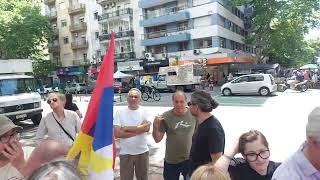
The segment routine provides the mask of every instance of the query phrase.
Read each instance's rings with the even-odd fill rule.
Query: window
[[[221,37],[220,38],[220,47],[222,48],[226,48],[226,39]]]
[[[249,78],[248,76],[243,76],[245,77],[241,77],[233,81],[233,83],[237,83],[248,82]]]
[[[181,31],[189,29],[188,28],[188,23],[186,20],[185,22],[181,22],[177,24],[177,31]]]
[[[98,12],[95,12],[94,15],[94,19],[97,20],[98,18]]]
[[[62,10],[63,9],[65,9],[65,3],[64,2],[60,2],[59,4],[59,8]]]
[[[194,40],[194,49],[208,48],[212,47],[212,39],[211,37],[207,37],[207,38],[198,39]]]
[[[64,20],[61,20],[61,26],[63,27],[67,26],[67,22],[64,18]]]
[[[65,37],[63,38],[64,44],[68,44],[69,42],[68,37]]]
[[[83,53],[83,59],[86,60],[87,58],[87,53]]]
[[[180,52],[181,51],[187,50],[187,46],[188,42],[186,41],[182,41],[184,42],[178,42],[178,46]]]
[[[174,71],[172,72],[168,72],[168,76],[176,76],[178,74]]]
[[[99,39],[99,32],[95,32],[95,38],[98,39]]]
[[[264,77],[262,76],[249,76],[249,82],[262,81],[264,81]]]

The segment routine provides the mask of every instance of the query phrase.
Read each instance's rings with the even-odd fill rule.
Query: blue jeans
[[[184,179],[185,180],[189,180],[189,174],[188,176],[189,168],[189,164],[188,160],[181,162],[177,164],[170,164],[166,162],[164,162],[164,168],[163,175],[165,180],[179,180],[180,172],[183,175]]]

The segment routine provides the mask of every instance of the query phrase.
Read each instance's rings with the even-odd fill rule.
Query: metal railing
[[[70,31],[73,32],[73,31],[86,30],[87,28],[87,24],[83,22],[84,23],[79,23],[75,24],[75,23],[70,25]]]
[[[105,13],[100,16],[99,17],[99,21],[106,19],[113,18],[113,17],[117,17],[127,15],[132,15],[133,13],[132,8],[125,8],[127,9],[122,9],[107,13]]]
[[[81,12],[84,12],[85,10],[85,5],[83,4],[76,4],[78,5],[73,5],[68,8],[68,10],[69,14]]]
[[[72,49],[87,48],[88,46],[88,42],[86,41],[75,41],[77,42],[73,42],[72,41],[71,46]]]
[[[91,62],[87,59],[75,59],[77,60],[73,60],[73,65],[77,66],[84,65],[89,65],[90,63]]]
[[[132,30],[129,30],[127,31],[116,32],[115,34],[115,38],[131,37],[135,36],[134,35],[134,31]],[[99,38],[100,41],[109,40],[110,40],[111,34],[109,33],[103,33]]]
[[[163,8],[157,9],[153,11],[148,12],[143,15],[143,19],[146,19],[159,17],[168,15],[172,14],[176,14],[177,12],[188,8],[188,6],[186,5],[181,5],[183,6],[178,6],[166,8]]]
[[[114,59],[132,59],[136,58],[135,52],[125,52],[123,53],[118,53],[114,54]]]
[[[186,33],[188,29],[191,29],[187,27],[178,27],[176,28],[170,29],[158,31],[151,32],[143,34],[142,35],[142,39],[150,39],[162,37],[176,35],[183,33]]]

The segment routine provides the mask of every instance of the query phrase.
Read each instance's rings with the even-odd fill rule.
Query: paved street
[[[220,121],[224,128],[226,135],[226,148],[229,148],[237,137],[243,132],[254,128],[262,131],[265,135],[269,142],[271,154],[271,160],[278,161],[282,161],[296,150],[303,141],[305,137],[305,126],[308,114],[314,107],[319,106],[320,90],[309,90],[303,93],[287,90],[286,92],[277,94],[269,97],[249,96],[220,97],[216,90],[211,92],[222,105],[212,112]],[[158,144],[154,143],[153,138],[149,136],[151,173],[153,177],[149,179],[160,179],[156,175],[162,173],[162,166],[165,148],[165,140]],[[171,93],[162,93],[162,99],[158,102],[144,102],[142,103],[148,110],[151,114],[155,115],[170,109],[171,103]],[[36,129],[29,121],[23,123],[25,130],[22,134],[23,143],[30,145],[34,144],[33,140]],[[76,102],[80,108],[84,114],[88,104],[89,97],[75,97]],[[123,102],[115,102],[115,110],[126,105],[125,98],[122,97]],[[49,106],[43,101],[44,114],[50,111]],[[188,98],[192,93],[188,93]],[[118,177],[118,170],[116,174]]]

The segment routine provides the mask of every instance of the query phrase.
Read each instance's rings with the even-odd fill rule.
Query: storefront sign
[[[141,65],[143,61],[141,60],[137,61],[133,61],[119,62],[117,64],[117,69],[120,71],[132,71],[143,70],[143,67]]]
[[[144,66],[168,66],[169,64],[169,60],[157,60],[155,61],[146,61],[144,62]]]

